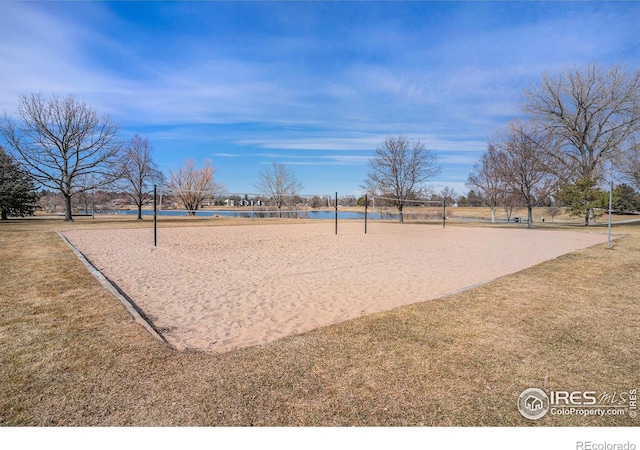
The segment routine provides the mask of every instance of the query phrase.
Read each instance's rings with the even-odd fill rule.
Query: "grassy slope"
[[[86,220],[70,225],[54,220],[39,219],[0,223],[0,425],[359,425],[376,426],[399,425],[585,425],[634,426],[640,421],[618,417],[548,417],[533,423],[521,417],[515,405],[518,394],[527,387],[542,387],[546,379],[550,388],[615,392],[640,387],[640,300],[637,291],[640,284],[640,226],[620,228],[629,234],[608,251],[601,245],[561,257],[479,287],[449,297],[370,316],[277,341],[273,344],[216,355],[192,352],[177,353],[166,348],[134,322],[119,303],[97,283],[53,230],[81,227],[141,226],[129,220]],[[166,220],[163,225],[203,225],[236,221]]]

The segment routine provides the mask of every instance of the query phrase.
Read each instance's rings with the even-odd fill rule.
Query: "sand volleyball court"
[[[543,230],[449,227],[371,222],[365,236],[362,222],[340,223],[338,235],[334,235],[333,222],[318,223],[166,228],[158,228],[158,247],[153,247],[153,229],[79,230],[63,232],[67,239],[140,308],[174,348],[218,352],[270,342],[276,339],[377,312],[432,299],[511,273],[575,250],[606,242],[606,234]]]

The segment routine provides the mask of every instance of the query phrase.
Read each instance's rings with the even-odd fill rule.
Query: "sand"
[[[280,338],[373,313],[444,296],[520,270],[578,249],[606,242],[606,234],[542,230],[454,227],[370,222],[365,236],[362,222],[340,222],[339,234],[335,236],[333,222],[178,228],[159,228],[158,247],[153,247],[153,229],[79,230],[63,232],[67,239],[144,312],[172,346],[179,350],[189,349],[217,352],[267,343]]]

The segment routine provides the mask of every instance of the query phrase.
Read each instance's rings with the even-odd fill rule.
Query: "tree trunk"
[[[496,220],[495,215],[495,207],[491,207],[491,222],[494,223],[495,223]]]
[[[2,210],[0,214],[0,220],[8,220],[7,210]]]
[[[137,211],[138,209],[137,216],[137,220],[142,220],[142,205],[141,203],[137,205]]]
[[[71,196],[64,193],[63,194],[65,201],[65,221],[73,221],[72,214]]]
[[[584,226],[589,226],[591,222],[591,217],[595,217],[594,212],[593,214],[593,209],[589,208],[586,211],[585,215],[585,219]]]
[[[402,206],[398,206],[399,216],[399,223],[404,223],[403,208]]]
[[[531,229],[533,228],[533,216],[532,211],[533,207],[532,206],[528,206],[528,228]]]

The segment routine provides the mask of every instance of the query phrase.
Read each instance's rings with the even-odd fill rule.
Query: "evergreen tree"
[[[482,205],[482,200],[480,196],[473,190],[470,190],[467,195],[467,199],[468,205],[473,207],[477,207]]]
[[[585,226],[590,220],[601,216],[604,210],[608,209],[608,193],[597,187],[597,181],[593,178],[579,180],[574,183],[566,184],[556,193],[555,197],[559,203],[565,205],[570,216],[581,216],[586,211],[590,211],[591,217],[588,216],[585,220]]]
[[[640,195],[630,186],[626,184],[622,184],[615,187],[613,191],[613,210],[619,213],[632,213],[640,210]]]
[[[34,211],[38,196],[35,190],[34,183],[29,178],[27,173],[21,169],[15,160],[0,147],[0,216],[2,220],[7,220],[9,216],[19,216],[32,215]]]

